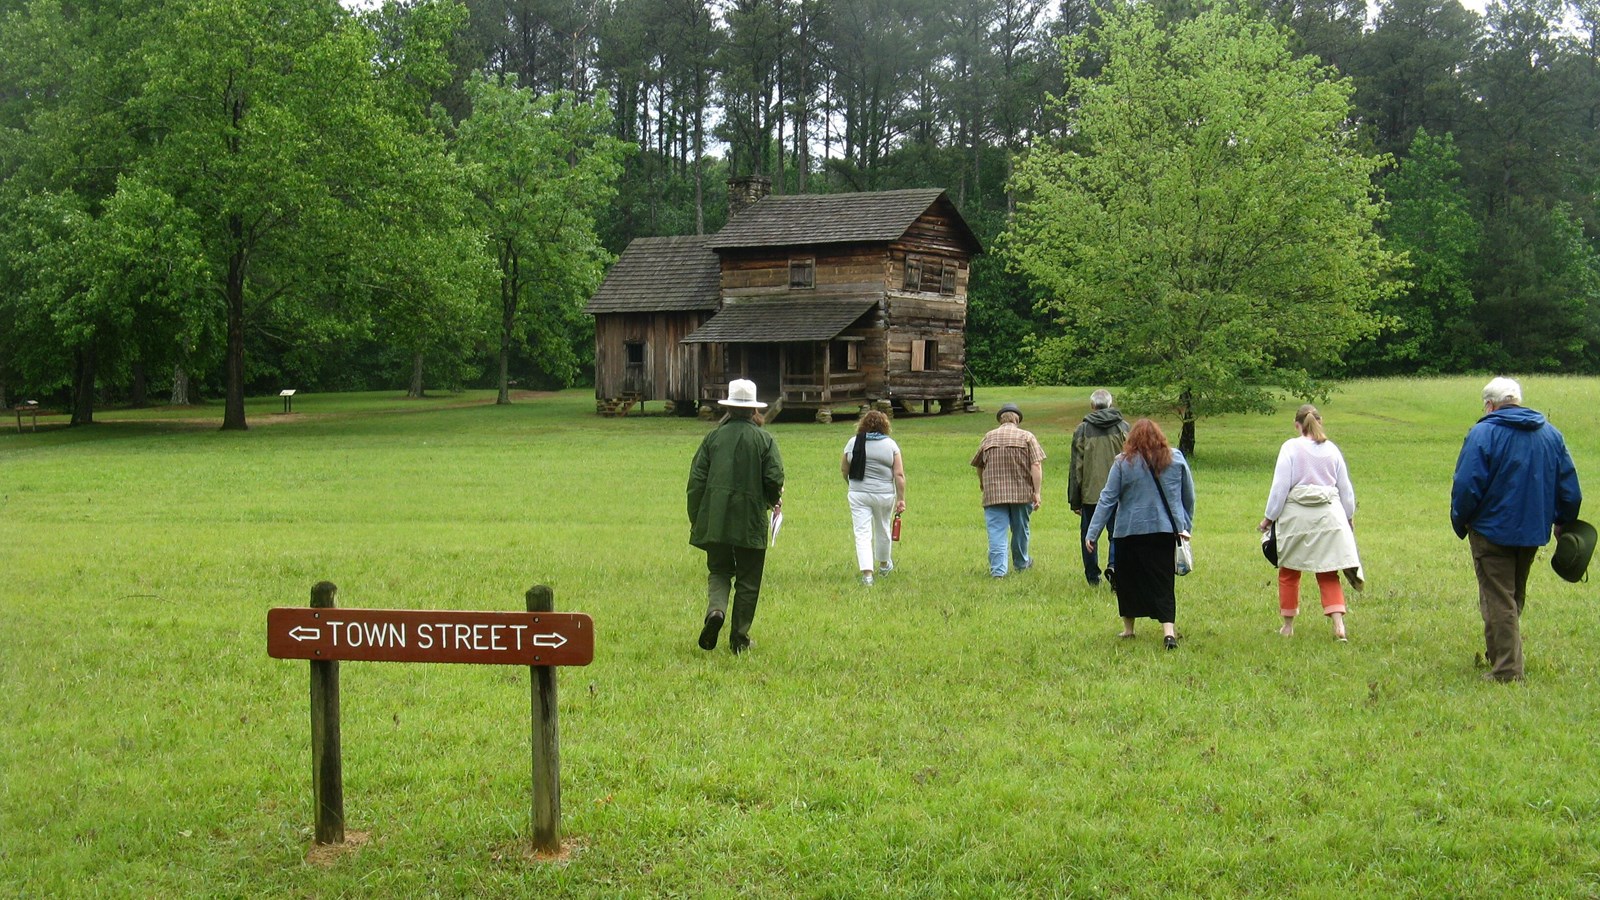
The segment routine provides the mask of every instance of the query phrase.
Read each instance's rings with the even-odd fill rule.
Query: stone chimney
[[[770,177],[761,175],[749,175],[727,179],[728,191],[728,216],[730,220],[742,211],[771,193],[772,181]]]

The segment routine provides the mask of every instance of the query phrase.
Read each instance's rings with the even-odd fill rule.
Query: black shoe
[[[742,654],[750,648],[752,642],[748,639],[741,639],[735,638],[730,641],[730,649],[733,654],[737,655]]]
[[[1109,567],[1104,570],[1103,575],[1104,580],[1108,583],[1114,594],[1117,589],[1116,576],[1114,568]]]
[[[1164,646],[1168,651],[1177,649],[1177,640],[1175,636],[1171,635],[1164,636]]]
[[[724,615],[712,611],[706,616],[703,627],[698,640],[698,646],[703,650],[710,651],[716,647],[719,633],[724,621]]]

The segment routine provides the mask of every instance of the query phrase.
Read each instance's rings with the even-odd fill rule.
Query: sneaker
[[[894,572],[894,565],[880,565],[877,570],[878,577],[888,576]]]
[[[706,616],[698,641],[698,646],[703,650],[710,651],[716,647],[720,630],[724,622],[724,615],[713,611]]]
[[[871,587],[874,583],[874,577],[870,574],[863,574],[859,576],[860,583],[864,586]]]

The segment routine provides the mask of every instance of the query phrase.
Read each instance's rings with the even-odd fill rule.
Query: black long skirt
[[[1175,579],[1174,562],[1175,540],[1170,532],[1127,536],[1114,539],[1116,550],[1116,583],[1119,613],[1124,618],[1151,618],[1161,623],[1175,622]]]

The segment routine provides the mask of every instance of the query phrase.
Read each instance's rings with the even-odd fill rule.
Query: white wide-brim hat
[[[730,382],[728,386],[728,398],[717,401],[721,406],[760,409],[766,408],[769,404],[756,400],[757,390],[754,382],[746,379],[737,379]]]

